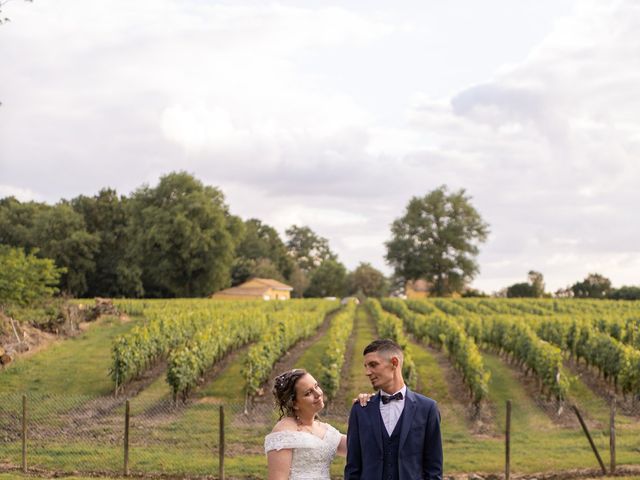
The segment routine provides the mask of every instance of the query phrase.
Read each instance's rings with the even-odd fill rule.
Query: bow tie
[[[397,392],[396,394],[392,395],[381,395],[381,399],[382,403],[386,405],[387,404],[391,401],[394,400],[402,400],[403,396],[402,392]]]

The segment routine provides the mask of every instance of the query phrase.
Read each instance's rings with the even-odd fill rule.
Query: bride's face
[[[309,374],[304,374],[296,383],[296,397],[294,404],[300,414],[307,414],[311,413],[315,414],[324,408],[323,392],[314,377]]]

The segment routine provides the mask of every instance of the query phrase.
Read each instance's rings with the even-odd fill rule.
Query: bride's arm
[[[347,452],[347,438],[345,434],[341,434],[341,439],[338,445],[337,450],[337,455],[342,456],[346,456]]]
[[[288,480],[289,478],[292,459],[292,449],[282,449],[280,450],[272,450],[267,453],[268,467],[268,480]]]

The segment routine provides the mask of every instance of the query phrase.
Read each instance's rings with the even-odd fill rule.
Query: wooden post
[[[127,400],[125,410],[125,421],[124,444],[124,475],[127,476],[129,475],[129,438],[130,416],[130,402],[131,401]]]
[[[27,398],[26,394],[23,394],[22,401],[22,472],[27,474]]]
[[[506,417],[505,440],[505,480],[509,480],[510,476],[510,439],[511,417],[511,410],[512,404],[511,400],[507,400],[506,405]]]
[[[613,395],[611,399],[610,422],[610,474],[613,475],[616,469],[616,444],[615,425],[616,403],[616,399]]]
[[[224,480],[225,477],[224,468],[225,438],[224,423],[224,409],[223,405],[220,405],[219,410],[219,480]]]
[[[574,404],[572,407],[577,416],[580,423],[587,438],[596,457],[600,465],[603,475],[606,475],[606,469],[597,449],[594,443],[586,425],[579,411]]]

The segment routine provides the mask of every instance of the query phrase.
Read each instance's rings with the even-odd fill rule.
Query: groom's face
[[[377,352],[369,352],[364,357],[364,363],[366,374],[370,381],[374,389],[381,389],[388,392],[388,390],[393,386],[395,377],[395,368],[394,364],[390,358]]]

